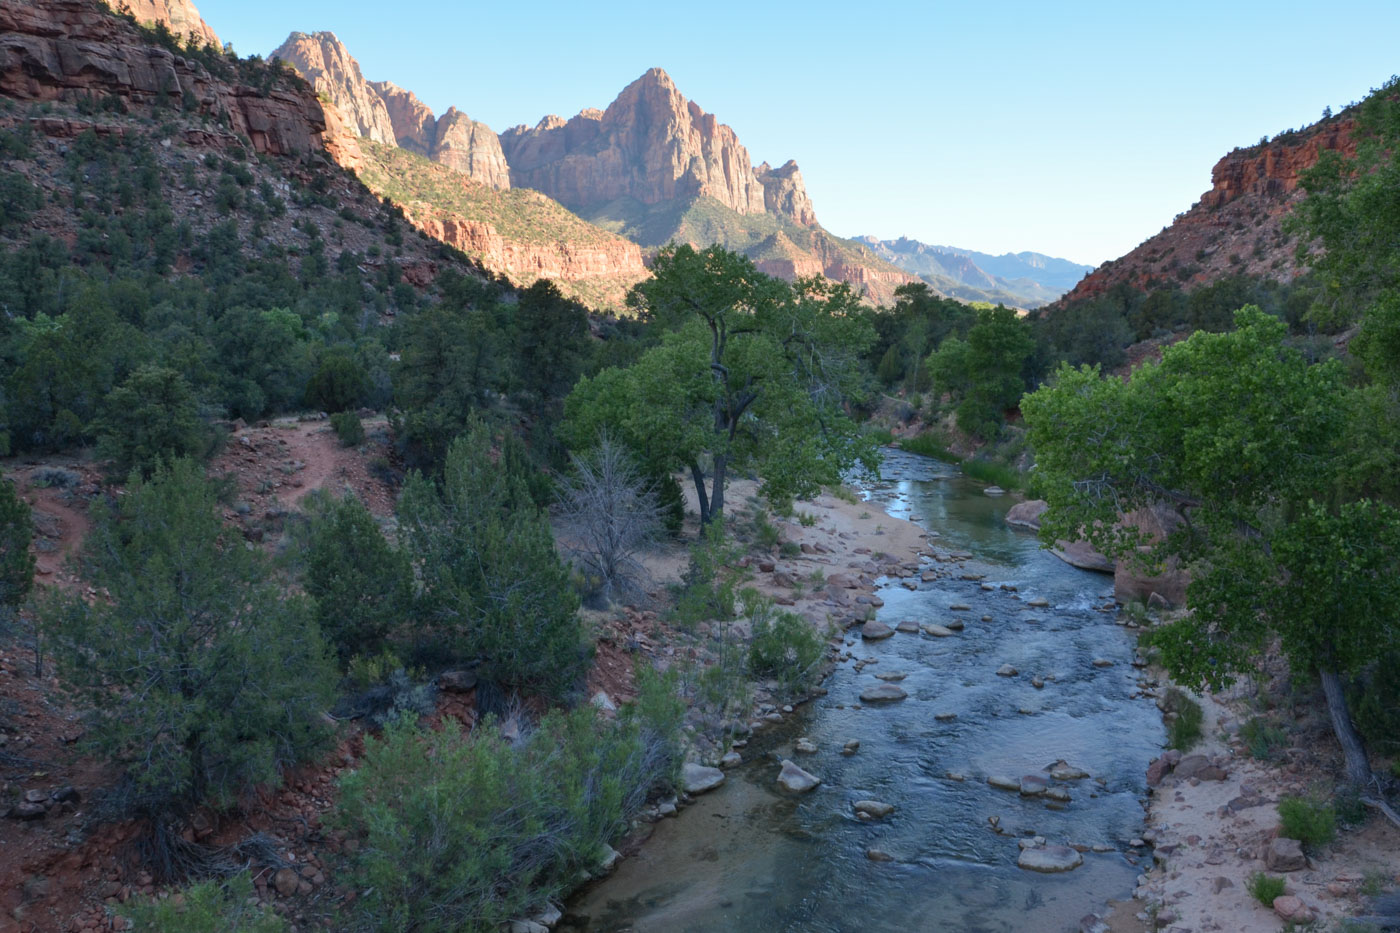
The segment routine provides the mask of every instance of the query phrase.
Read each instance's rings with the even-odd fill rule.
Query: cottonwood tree
[[[662,530],[662,509],[655,494],[635,466],[625,447],[605,436],[589,454],[573,456],[573,473],[561,482],[556,507],[565,548],[590,580],[596,581],[595,593],[605,606],[617,594],[637,591],[645,571],[635,555],[658,538]]]
[[[277,780],[281,768],[320,750],[328,733],[321,714],[331,702],[335,674],[305,598],[287,594],[265,559],[222,522],[214,489],[193,461],[179,460],[156,468],[148,481],[133,471],[125,494],[113,503],[95,505],[95,525],[82,551],[82,571],[100,595],[90,602],[75,594],[54,594],[40,611],[67,682],[81,689],[91,701],[90,742],[125,771],[118,800],[126,814],[149,820],[153,867],[165,877],[178,877],[198,868],[200,857],[178,832],[197,805],[227,806],[254,785]]]
[[[663,248],[653,265],[653,278],[636,286],[628,301],[663,333],[659,343],[627,368],[611,368],[579,383],[566,401],[564,432],[576,448],[590,446],[603,430],[613,433],[650,464],[690,471],[704,524],[723,516],[726,482],[731,469],[752,469],[762,477],[766,494],[781,497],[813,495],[857,459],[871,460],[874,450],[843,410],[843,402],[858,385],[857,357],[873,341],[873,332],[850,287],[815,277],[790,284],[759,273],[751,260],[715,245],[700,252],[687,245]]]
[[[1173,677],[1217,689],[1253,665],[1276,637],[1295,668],[1319,677],[1350,782],[1363,786],[1372,781],[1369,763],[1342,693],[1342,676],[1360,671],[1400,638],[1400,621],[1394,611],[1400,590],[1400,512],[1364,497],[1348,496],[1339,483],[1348,453],[1341,447],[1349,392],[1340,363],[1311,364],[1283,344],[1286,327],[1252,306],[1236,312],[1234,333],[1200,333],[1164,351],[1162,362],[1139,367],[1128,381],[1102,377],[1097,369],[1062,367],[1053,381],[1021,402],[1037,460],[1035,485],[1050,505],[1041,525],[1042,540],[1086,538],[1102,552],[1155,569],[1171,556],[1186,562],[1194,575],[1187,594],[1193,613],[1156,631],[1152,637]],[[1119,518],[1130,511],[1167,506],[1185,518],[1178,530],[1155,544]]]

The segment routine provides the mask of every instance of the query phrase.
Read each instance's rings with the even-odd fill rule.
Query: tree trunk
[[[712,488],[710,500],[710,514],[712,520],[717,519],[722,521],[723,515],[725,487],[727,468],[727,455],[718,455],[714,457],[713,469]]]
[[[1369,784],[1372,776],[1366,751],[1361,737],[1355,727],[1346,704],[1342,683],[1338,673],[1323,671],[1319,673],[1334,733],[1343,751],[1347,781],[1359,788]]]
[[[703,472],[697,462],[692,462],[690,467],[693,481],[697,493],[698,505],[700,512],[700,519],[702,527],[708,524],[711,516],[710,505],[706,490]]]

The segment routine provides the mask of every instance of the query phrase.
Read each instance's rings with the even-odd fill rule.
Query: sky
[[[1092,265],[1120,256],[1165,226],[1210,188],[1210,167],[1231,149],[1319,119],[1324,107],[1342,108],[1400,71],[1400,2],[1315,2],[1018,3],[648,2],[444,2],[432,0],[194,0],[208,23],[242,55],[270,53],[292,31],[335,31],[371,80],[390,80],[413,91],[439,114],[452,105],[497,130],[607,104],[629,83],[653,65],[666,69],[684,95],[734,128],[754,163],[798,161],[821,224],[841,236],[901,237],[995,253],[1032,250]]]

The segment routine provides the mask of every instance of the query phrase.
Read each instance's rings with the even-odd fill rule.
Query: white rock
[[[682,786],[687,794],[695,795],[707,792],[723,784],[726,778],[724,774],[720,769],[701,765],[693,762],[686,762],[683,768],[682,777]]]
[[[1026,849],[1022,850],[1017,860],[1018,867],[1028,870],[1046,873],[1067,872],[1083,864],[1083,856],[1077,851],[1069,847],[1056,845]]]
[[[781,763],[781,770],[777,780],[780,786],[791,792],[798,793],[808,792],[816,788],[822,782],[819,778],[799,767],[789,760],[783,759]]]

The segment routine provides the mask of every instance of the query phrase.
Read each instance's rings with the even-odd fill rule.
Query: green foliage
[[[745,608],[752,625],[752,639],[749,646],[749,670],[755,677],[776,679],[783,695],[790,697],[800,694],[814,683],[826,652],[825,642],[806,619],[794,613],[775,610],[771,600],[746,591]]]
[[[1284,730],[1263,717],[1255,716],[1244,723],[1240,729],[1240,734],[1251,757],[1260,760],[1272,760],[1276,758],[1280,750],[1288,746],[1288,736]]]
[[[1261,904],[1267,908],[1271,908],[1275,899],[1283,895],[1286,889],[1286,879],[1279,877],[1268,876],[1260,872],[1255,872],[1248,881],[1246,887],[1250,894]]]
[[[1023,481],[1022,474],[1013,467],[980,459],[969,459],[961,462],[960,468],[963,473],[971,478],[999,486],[1008,490],[1021,488]]]
[[[1298,840],[1312,849],[1332,842],[1336,834],[1336,812],[1332,803],[1314,797],[1282,797],[1277,804],[1280,821],[1279,835]]]
[[[138,898],[116,908],[118,915],[130,922],[127,928],[140,933],[284,933],[289,929],[288,923],[269,907],[259,906],[250,877],[245,873],[223,880],[209,880],[185,888],[176,896],[164,899],[152,898]]]
[[[737,606],[738,587],[743,578],[733,569],[741,555],[741,550],[725,533],[723,526],[718,523],[712,523],[704,528],[700,538],[692,545],[688,567],[683,575],[681,588],[676,596],[673,612],[678,624],[688,627],[705,620],[728,620],[734,618]]]
[[[332,413],[345,412],[360,405],[370,390],[368,375],[363,366],[356,360],[342,352],[331,352],[324,357],[307,384],[305,399],[306,405],[311,408]]]
[[[995,437],[1004,422],[1004,412],[1017,405],[1026,387],[1024,371],[1035,349],[1029,323],[1009,308],[997,308],[978,310],[975,324],[968,330],[966,340],[952,338],[945,340],[928,360],[928,367],[934,389],[950,395],[957,406],[958,427],[965,432],[984,439]]]
[[[24,602],[33,584],[35,561],[30,549],[33,536],[32,516],[29,506],[19,495],[13,482],[0,475],[0,622],[4,615],[16,611]]]
[[[134,469],[148,477],[159,463],[182,457],[202,457],[209,449],[209,431],[199,416],[197,403],[189,385],[179,373],[170,368],[147,366],[137,370],[107,397],[97,426],[98,456],[111,461],[113,473],[121,476]]]
[[[383,650],[390,632],[405,621],[412,607],[412,572],[407,556],[387,542],[372,514],[358,499],[347,495],[313,516],[309,543],[306,550],[305,591],[314,602],[316,619],[322,633],[344,664],[357,655],[377,655]]]
[[[1186,752],[1201,739],[1204,716],[1201,706],[1183,692],[1175,688],[1168,690],[1169,707],[1175,714],[1168,724],[1168,747]]]
[[[416,610],[421,647],[427,657],[446,662],[484,658],[483,675],[508,686],[561,697],[574,687],[589,661],[578,616],[579,601],[569,581],[569,573],[556,552],[548,521],[533,500],[522,465],[503,448],[498,459],[492,459],[493,435],[483,422],[477,421],[448,450],[441,483],[415,473],[409,477],[399,503],[400,533],[405,547],[417,563],[421,589]],[[513,437],[507,433],[501,443],[506,446]]]
[[[955,463],[962,462],[960,458],[949,450],[945,438],[934,432],[927,432],[915,436],[900,439],[899,444],[900,449],[913,453],[947,462]]]
[[[564,437],[574,449],[586,447],[605,431],[630,446],[652,473],[688,469],[696,483],[702,523],[723,514],[725,481],[730,469],[751,469],[761,476],[769,498],[813,495],[822,483],[837,482],[841,471],[857,459],[871,459],[873,450],[840,405],[858,386],[857,371],[848,357],[867,345],[873,335],[851,290],[814,277],[790,285],[757,272],[751,260],[715,246],[700,252],[682,245],[663,249],[652,266],[653,277],[634,288],[631,301],[660,334],[660,341],[626,369],[610,368],[579,382],[565,403]],[[705,487],[704,463],[710,464],[710,489]]]
[[[1370,746],[1382,754],[1393,756],[1400,755],[1400,652],[1392,650],[1384,655],[1358,678],[1349,694],[1358,728]]]
[[[357,413],[349,411],[340,411],[330,415],[330,423],[343,447],[356,447],[365,442],[366,434],[362,423]]]
[[[623,832],[653,786],[666,780],[674,768],[673,750],[638,716],[623,716],[616,725],[599,720],[587,706],[569,713],[553,712],[513,744],[490,718],[465,737],[454,726],[430,733],[404,719],[389,725],[381,738],[368,738],[360,768],[342,779],[339,822],[363,840],[350,868],[354,884],[364,893],[355,907],[360,928],[432,931],[494,931],[506,921],[528,915],[574,884],[581,872],[597,867],[606,853],[605,846]]]
[[[83,549],[83,567],[87,581],[111,598],[89,603],[77,595],[53,594],[41,609],[44,628],[52,633],[65,678],[92,701],[93,726],[87,731],[93,745],[125,770],[125,808],[163,825],[181,819],[199,803],[226,805],[254,785],[276,780],[280,766],[303,759],[321,747],[326,732],[320,715],[328,706],[334,674],[306,599],[287,595],[262,556],[223,526],[214,490],[193,461],[179,460],[156,469],[148,480],[133,472],[125,495],[114,504],[95,505],[96,524]]]

